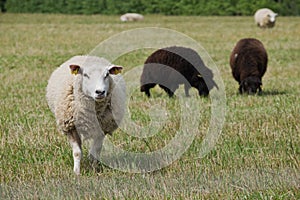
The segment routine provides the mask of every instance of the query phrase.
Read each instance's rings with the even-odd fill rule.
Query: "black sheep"
[[[263,45],[259,40],[252,38],[245,38],[238,41],[230,56],[230,65],[232,70],[232,74],[235,79],[239,84],[239,92],[242,93],[254,94],[257,93],[257,90],[261,93],[262,78],[266,71],[267,67],[268,60],[268,56],[266,51]]]
[[[150,97],[150,89],[153,88],[157,84],[166,91],[170,98],[173,96],[175,91],[179,86],[179,84],[184,84],[185,91],[185,95],[189,97],[189,88],[194,87],[197,89],[200,96],[207,96],[212,87],[216,85],[214,81],[212,80],[213,76],[212,71],[206,67],[197,52],[189,48],[173,46],[157,50],[148,57],[144,64],[143,72],[141,76],[141,92],[145,92],[148,97]]]

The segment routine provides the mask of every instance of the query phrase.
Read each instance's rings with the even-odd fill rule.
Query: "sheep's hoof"
[[[259,90],[257,94],[260,96],[262,95],[262,91],[260,89],[260,92]]]
[[[80,170],[81,169],[77,168],[73,170],[76,175],[79,176],[80,174]]]

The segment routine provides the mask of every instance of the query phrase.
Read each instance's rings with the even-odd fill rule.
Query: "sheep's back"
[[[195,57],[197,53],[190,49],[182,47],[170,47],[168,48],[160,49],[156,51],[149,56],[145,62],[144,69],[142,74],[141,79],[142,84],[144,84],[151,80],[165,80],[169,78],[167,77],[172,77],[173,82],[179,84],[183,82],[183,76],[188,80],[195,74],[199,74],[199,72],[195,69],[193,65],[188,62],[185,58],[186,58],[190,61],[196,62]],[[202,61],[198,55],[198,65],[200,59],[201,63],[200,64],[203,64]]]
[[[273,13],[273,11],[270,11],[272,10],[265,8],[261,8],[263,9],[258,9],[255,13],[254,17],[256,22],[261,22],[264,18],[265,17],[266,17],[268,13]]]

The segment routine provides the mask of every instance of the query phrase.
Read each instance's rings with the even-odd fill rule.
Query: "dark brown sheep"
[[[230,65],[232,70],[232,74],[235,79],[239,84],[239,92],[242,93],[254,94],[257,93],[257,90],[261,93],[262,78],[266,71],[267,67],[268,60],[268,56],[266,51],[263,45],[259,40],[252,38],[247,38],[239,40],[233,50],[230,56]]]
[[[175,91],[179,86],[180,84],[184,84],[185,91],[185,95],[189,97],[189,90],[192,86],[197,89],[200,96],[207,96],[209,92],[216,84],[212,79],[213,75],[212,71],[206,67],[197,52],[189,48],[173,46],[157,50],[148,57],[144,64],[143,72],[141,76],[141,92],[145,92],[145,94],[150,98],[150,89],[154,87],[157,84],[166,91],[170,98],[173,96]]]

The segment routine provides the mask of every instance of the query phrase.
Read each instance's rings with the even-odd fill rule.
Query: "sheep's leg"
[[[99,162],[97,161],[100,161],[100,154],[102,149],[103,141],[105,137],[106,136],[102,133],[98,134],[97,135],[94,139],[93,139],[89,153],[89,157],[92,163],[92,167],[96,169]]]
[[[259,89],[258,94],[261,95],[262,93],[262,89],[259,85],[258,91]]]
[[[145,95],[146,93],[147,97],[150,97],[151,96],[150,91],[150,89],[148,87],[145,91]]]
[[[189,90],[190,88],[188,84],[184,84],[184,88],[186,97],[187,97],[191,96],[189,94]]]
[[[147,84],[143,85],[141,91],[144,91],[148,98],[149,97],[151,96],[150,91],[151,88],[155,87],[156,84],[154,83],[149,83],[151,84]]]
[[[239,86],[239,92],[241,95],[244,91],[243,92],[243,87],[241,83]]]
[[[82,156],[81,141],[80,137],[77,132],[76,130],[73,130],[71,134],[68,135],[70,144],[72,148],[73,152],[74,167],[73,170],[77,176],[78,175],[80,174],[80,161]]]
[[[162,85],[158,85],[163,89],[164,89],[164,91],[168,94],[170,98],[174,96],[174,93],[168,88]],[[175,90],[174,89],[174,91],[175,91]]]

